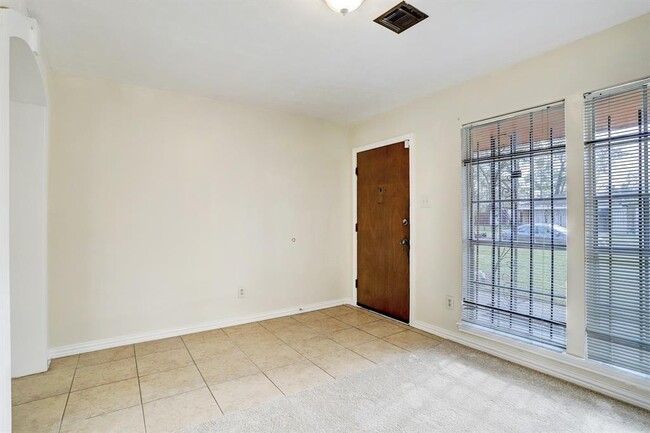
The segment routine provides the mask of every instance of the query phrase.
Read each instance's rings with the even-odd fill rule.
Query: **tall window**
[[[649,100],[648,89],[650,78],[636,83],[585,95],[585,179],[587,342],[588,358],[650,375],[650,209]]]
[[[463,321],[530,341],[564,348],[566,339],[566,177],[564,103],[559,103],[469,125],[463,127],[464,159],[464,210]]]

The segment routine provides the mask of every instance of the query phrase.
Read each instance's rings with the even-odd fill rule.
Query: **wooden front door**
[[[409,245],[410,225],[409,202],[409,150],[403,141],[395,144],[357,153],[357,301],[358,305],[378,312],[405,322],[409,322]]]

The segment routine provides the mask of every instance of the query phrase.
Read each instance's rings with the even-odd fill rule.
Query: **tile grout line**
[[[396,347],[397,348],[406,351],[407,353],[411,353],[411,351],[404,348],[396,345],[384,339],[384,337],[379,337],[372,334],[360,328],[359,326],[367,324],[376,322],[377,321],[366,322],[355,326],[342,321],[344,323],[348,324],[352,328],[356,329],[375,338],[376,339],[363,343],[357,344],[353,346],[349,347],[344,346],[337,342],[344,348],[339,350],[348,350],[371,362],[375,365],[379,365],[381,362],[376,362],[368,358],[362,354],[355,351],[353,348],[361,345],[379,340]],[[398,332],[388,335],[389,336],[398,334],[410,330],[408,329],[403,329]],[[379,319],[376,321],[382,320],[383,317]]]
[[[287,342],[279,338],[274,332],[267,328],[260,322],[255,322],[271,333],[283,343],[289,347],[297,353],[306,361],[317,368],[322,371],[329,376],[336,380],[336,378],[323,369],[308,358],[303,354],[299,352],[294,348]],[[257,367],[260,371],[285,397],[287,396],[273,380],[250,358],[241,348],[235,341],[233,341],[250,361]],[[306,340],[310,338],[315,338],[319,336],[327,338],[324,334],[310,327],[306,324],[299,321],[293,318],[299,325],[305,326],[317,333],[319,335],[303,339]],[[299,363],[293,363],[282,366],[280,366],[273,368],[282,368],[297,364]],[[294,326],[292,325],[288,325],[284,327],[290,326]],[[328,318],[332,318],[330,315]],[[320,320],[326,320],[325,318]],[[319,311],[318,309],[314,311]],[[285,317],[290,317],[289,315]],[[301,339],[297,341],[302,341]],[[284,328],[278,328],[283,329]]]
[[[123,382],[134,379],[136,377],[128,377],[130,378],[122,379],[102,384],[80,389],[73,391],[69,391],[70,394],[74,392],[74,393],[81,392],[93,389],[100,387],[114,384]],[[39,400],[33,400],[35,401],[39,401],[44,399],[37,399]],[[65,393],[60,393],[62,394],[58,394],[58,395],[62,395]],[[51,397],[47,397],[45,398],[49,398]],[[27,403],[22,403],[25,404]]]
[[[112,385],[118,383],[129,381],[134,379],[133,377],[103,384],[81,389],[80,390],[72,391],[72,383],[68,394],[68,398],[66,401],[66,410],[70,395],[74,392],[82,392],[88,390],[97,388],[103,386]],[[96,415],[91,416],[82,420],[75,421],[73,424],[82,422],[86,420],[93,419],[108,414],[113,413],[132,408],[138,406],[138,404],[115,410],[110,411]],[[143,423],[144,421],[144,414],[140,387],[139,383],[139,379],[137,365],[137,361],[135,357],[135,347],[134,349],[134,362],[136,365],[136,377],[138,380],[139,391],[140,397],[140,406],[142,407],[143,415]],[[62,417],[61,424],[59,429],[59,433],[62,427],[62,423],[65,412],[64,408],[64,413]],[[76,366],[74,375],[76,376],[76,371],[79,369]],[[112,361],[107,362],[98,364],[93,365],[98,365],[105,364]],[[146,433],[146,423],[145,425],[145,433]],[[131,357],[127,358],[122,359],[130,359]],[[74,383],[74,376],[73,381]]]
[[[142,394],[140,379],[138,364],[137,350],[136,349],[135,345],[133,345],[134,349],[134,357],[136,369],[136,375],[138,382],[138,388],[140,400],[140,404],[145,433],[147,433],[147,429],[146,418],[144,408],[144,404]]]
[[[266,374],[248,355],[237,342],[235,339],[230,336],[227,332],[223,331],[223,330],[227,328],[220,328],[228,340],[247,358],[259,371],[261,373],[283,394],[281,395],[286,395]],[[276,335],[259,322],[250,322],[255,323],[262,327],[265,330],[270,333],[281,342],[286,345],[282,340],[279,339],[277,335]],[[240,377],[233,379],[227,380],[220,383],[224,383],[240,379],[246,377],[255,376],[252,374],[248,374],[248,375]],[[208,386],[211,394],[215,401],[217,401],[216,397],[212,393],[212,389]],[[222,410],[221,411],[221,406],[218,407],[223,415],[227,414]],[[203,377],[200,369],[199,374]],[[250,323],[246,323],[245,325],[250,325]],[[204,383],[206,378],[203,378]],[[289,317],[288,315],[283,317]],[[226,327],[230,329],[230,326]],[[191,352],[189,356],[192,356]],[[191,360],[194,360],[193,356]],[[197,369],[199,369],[198,366],[197,364]],[[258,372],[254,374],[259,374]],[[219,402],[216,403],[219,405]],[[189,353],[189,348],[188,351]],[[207,381],[206,384],[207,386]]]
[[[264,376],[279,390],[284,397],[288,396],[286,395],[282,389],[270,378],[268,376],[265,371],[261,371]]]
[[[29,404],[42,401],[43,400],[45,400],[49,398],[60,397],[58,396],[66,395],[70,393],[70,391],[64,391],[62,392],[44,397],[38,398],[13,405],[12,403],[11,409],[16,408]]]
[[[313,365],[335,380],[336,380],[336,378],[328,372],[314,362],[312,358],[313,357],[307,357],[306,355],[299,352],[299,353]],[[324,353],[318,356],[314,357],[313,358],[317,358],[324,355],[338,351],[336,349],[335,351]],[[322,334],[319,333],[319,337],[328,338]],[[296,349],[292,347],[293,349],[297,351]],[[313,338],[318,338],[316,337],[310,337]],[[303,341],[305,340],[300,340]]]
[[[206,387],[210,393],[218,408],[223,416],[225,414],[205,378],[192,354],[187,345],[184,339],[180,336],[181,340],[191,359],[195,367],[202,379]]]
[[[201,388],[193,388],[195,389],[191,389],[180,392],[176,394],[160,397],[147,401],[147,404],[160,401],[166,399],[176,397],[196,391],[203,389]],[[136,406],[132,406],[130,407],[134,407]]]
[[[61,432],[63,421],[69,400],[77,370],[79,362],[80,356],[81,355],[77,355],[77,363],[76,361],[74,370],[70,384],[69,390],[66,397],[66,401],[63,412],[62,412],[58,430],[56,431],[59,433]]]
[[[379,341],[381,341],[394,347],[407,353],[402,354],[395,355],[398,356],[405,355],[409,353],[411,353],[411,351],[400,347],[387,341],[380,337],[377,337],[376,339],[366,343],[362,343],[351,347],[348,349],[350,350],[363,358],[368,360],[368,361],[372,362],[376,365],[380,364],[385,361],[383,361],[377,362],[373,360],[354,350],[354,347],[356,347],[369,343]]]
[[[134,354],[131,356],[125,357],[123,358],[113,359],[106,361],[88,365],[84,366],[78,366],[78,370],[83,370],[88,368],[95,367],[113,362],[121,361],[135,357],[135,348],[134,350]],[[131,344],[132,345],[119,346],[114,348],[104,349],[101,350],[111,350],[119,348],[122,348],[130,346],[135,346]],[[91,353],[95,353],[93,352],[87,352],[76,356],[82,357],[80,356],[86,354]],[[60,359],[62,358],[57,358]]]
[[[310,323],[315,323],[321,320],[326,320],[328,318],[332,318],[339,321],[344,324],[348,325],[348,328],[343,329],[333,332],[344,331],[350,329],[355,329],[359,331],[369,335],[376,339],[374,340],[381,339],[359,328],[358,326],[363,324],[353,325],[337,318],[332,316],[330,316],[325,313],[322,313],[328,316],[327,318],[318,320],[317,320]],[[339,380],[338,379],[326,371],[318,365],[312,360],[308,358],[302,354],[298,352],[301,356],[311,364],[335,380]],[[336,343],[341,345],[342,349],[338,350],[348,350],[356,354],[370,362],[374,365],[378,365],[379,364],[366,357],[343,345],[339,343],[334,340],[331,340]],[[294,320],[302,325],[307,327],[312,330],[316,332],[319,336],[330,339],[328,335],[334,333],[332,332],[327,334],[319,331],[311,327],[307,324],[299,321],[294,318]],[[280,339],[283,343],[290,347],[295,351],[295,349],[287,342],[281,339],[272,331],[267,328],[262,324],[258,322],[255,322],[260,324],[264,328],[268,330],[269,332],[273,333],[275,337]],[[264,371],[260,368],[260,371],[279,389],[279,386],[269,378]],[[294,363],[284,366],[276,367],[279,368],[287,367],[291,365],[297,364],[298,363]],[[374,320],[372,321],[363,323],[371,323],[375,322]],[[379,317],[376,321],[382,320]],[[286,396],[282,390],[280,390]],[[291,326],[290,324],[286,326]],[[315,338],[314,336],[310,338]],[[302,341],[301,339],[297,341]],[[352,347],[359,346],[356,345]],[[305,338],[305,340],[309,338]],[[251,362],[255,362],[251,360]],[[361,343],[359,344],[365,344]],[[348,313],[351,314],[353,313]],[[282,329],[284,328],[279,328]],[[336,352],[338,351],[333,351]],[[322,354],[325,355],[327,354]]]
[[[139,404],[135,404],[135,405],[125,407],[120,409],[114,410],[96,415],[91,416],[87,418],[81,419],[74,421],[71,425],[77,424],[100,417],[118,412],[140,406]]]
[[[140,356],[143,358],[153,355],[169,352],[175,350],[179,350],[183,348],[183,347],[174,347],[176,348],[164,349],[142,355]],[[182,340],[181,336],[177,337],[177,338],[181,338],[181,340]],[[154,341],[160,341],[158,340],[151,340]],[[172,338],[176,338],[176,337],[169,337]],[[142,344],[140,343],[135,343],[138,344]],[[136,351],[136,355],[137,357],[137,353]],[[185,345],[184,347],[187,348]]]
[[[352,351],[352,347],[355,347],[361,344],[365,344],[366,343],[362,343],[349,347],[345,346],[335,340],[332,340],[343,347],[344,348],[340,350],[347,350],[352,352],[371,362],[375,365],[377,365],[377,363],[367,358],[353,350]],[[356,326],[348,324],[352,328],[364,333],[372,336],[376,339],[378,338],[371,334],[364,331]],[[342,322],[347,324],[347,322]],[[371,340],[369,342],[373,341],[375,340]]]
[[[283,326],[277,329],[280,329],[291,326],[294,326],[301,323],[294,318],[290,316],[285,316],[275,319],[268,319],[271,320],[284,319],[286,318],[291,319],[295,322],[297,322],[295,324],[287,325]],[[258,323],[263,328],[269,332],[273,333],[273,330],[269,328],[263,324],[264,320],[260,322],[252,322],[254,323]]]
[[[322,371],[329,376],[335,381],[337,380],[336,377],[335,377],[331,374],[315,363],[310,359],[309,360],[310,362],[320,370]]]
[[[366,322],[361,324],[355,325],[350,324],[335,317],[335,319],[343,323],[347,324],[350,328],[343,329],[338,331],[333,331],[335,332],[344,331],[351,328],[355,329],[376,338],[375,339],[368,342],[376,341],[377,339],[384,340],[371,334],[358,327],[367,323],[374,323],[375,321]],[[370,362],[374,365],[379,365],[379,364],[353,350],[352,348],[366,343],[361,343],[351,347],[347,347],[336,341],[336,340],[331,339],[343,347],[337,351],[347,350],[352,352],[356,354]],[[325,372],[336,380],[340,380],[330,374],[326,371]],[[330,337],[323,335],[327,338]],[[324,354],[320,356],[328,355]],[[321,367],[315,364],[319,368]],[[378,322],[381,318],[377,320]]]
[[[257,322],[265,329],[266,329],[270,332],[283,343],[295,351],[310,364],[322,371],[336,381],[338,379],[323,369],[309,358],[292,347],[290,343],[281,339],[274,332],[267,328],[261,323]],[[312,330],[318,334],[317,336],[306,338],[297,341],[302,341],[311,338],[321,337],[325,338],[329,338],[327,335],[317,330],[312,328],[307,324],[299,321],[293,318],[297,323],[308,328]],[[254,363],[267,378],[270,381],[282,392],[284,396],[287,396],[279,387],[253,360],[249,358],[250,361]],[[299,363],[292,363],[287,365],[275,367],[276,368],[281,368],[288,367]],[[347,329],[355,327],[351,325],[341,321],[343,323],[349,326]],[[329,317],[320,320],[326,320],[333,317],[323,313]],[[287,325],[284,327],[278,329],[281,329],[294,325]],[[318,320],[311,323],[321,321]],[[249,356],[245,354],[247,357]],[[344,346],[341,347],[345,348]]]
[[[239,344],[224,331],[224,333],[232,342],[244,355],[252,364],[256,366],[259,370],[282,394],[282,395],[286,397],[286,394],[279,388],[277,384],[270,379],[258,364],[253,361],[250,357],[242,348]],[[288,345],[288,344],[279,339],[273,332],[269,330],[258,322],[252,322],[256,323],[268,332],[272,334],[276,338],[284,344]],[[249,376],[244,376],[247,377]],[[232,379],[235,380],[237,379]]]
[[[72,382],[69,390],[58,394],[32,400],[21,403],[16,405],[12,405],[12,407],[16,407],[24,405],[54,397],[60,396],[66,394],[70,394],[74,392],[81,392],[92,389],[98,388],[98,387],[110,385],[134,379],[136,377],[129,377],[131,378],[122,379],[110,382],[92,386],[72,391]],[[76,375],[77,368],[75,368],[73,375]],[[166,371],[170,371],[175,369],[165,370]],[[70,355],[73,356],[79,356],[77,355]],[[125,359],[131,359],[129,358],[122,358]],[[61,357],[56,359],[62,359]],[[81,369],[86,368],[82,367]]]
[[[380,363],[377,363],[368,358],[367,358],[361,354],[357,353],[356,351],[352,350],[352,347],[354,347],[358,346],[358,345],[350,347],[347,347],[343,346],[343,348],[336,351],[330,353],[334,353],[346,350],[351,352],[370,362],[374,365],[378,365]],[[320,355],[323,356],[328,355],[329,353],[325,353],[327,354]],[[364,344],[366,343],[362,343],[360,344]]]

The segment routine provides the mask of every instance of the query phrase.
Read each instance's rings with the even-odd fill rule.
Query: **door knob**
[[[401,240],[400,243],[402,246],[407,247],[409,246],[409,240],[405,238]]]

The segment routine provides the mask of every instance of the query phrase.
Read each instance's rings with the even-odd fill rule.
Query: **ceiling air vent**
[[[428,15],[403,1],[386,12],[373,21],[393,31],[398,34],[408,29],[427,18],[428,18]]]

